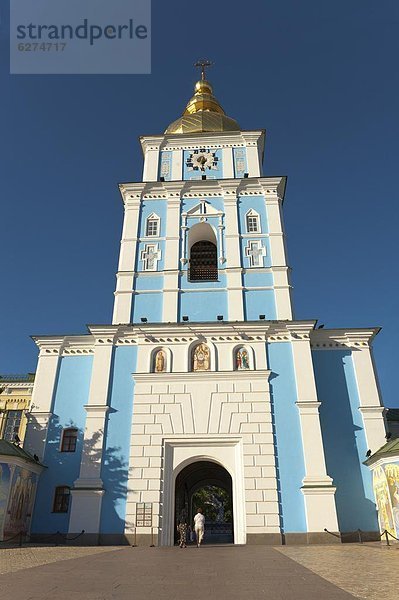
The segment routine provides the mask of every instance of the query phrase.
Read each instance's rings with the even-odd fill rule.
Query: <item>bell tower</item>
[[[292,320],[291,294],[281,214],[286,182],[286,177],[262,177],[262,167],[265,139],[265,130],[243,131],[237,122],[226,114],[205,77],[209,61],[200,61],[201,79],[195,83],[194,93],[181,116],[167,127],[163,135],[140,137],[144,158],[143,181],[121,184],[120,189],[125,211],[113,319],[114,324],[140,323],[143,319],[150,323],[190,321],[197,322],[214,322],[222,316],[224,321]]]

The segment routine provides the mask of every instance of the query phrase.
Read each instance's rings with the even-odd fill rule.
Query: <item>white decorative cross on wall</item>
[[[158,244],[146,244],[145,249],[141,253],[141,259],[143,263],[144,270],[149,271],[156,271],[158,262],[161,257],[161,252],[158,248]]]
[[[247,246],[245,248],[245,253],[248,258],[250,262],[250,266],[263,266],[263,262],[262,257],[266,255],[266,247],[262,246],[260,241],[249,241]]]

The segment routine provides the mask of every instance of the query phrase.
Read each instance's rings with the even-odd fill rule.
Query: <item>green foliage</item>
[[[207,521],[217,523],[232,523],[232,504],[230,494],[223,488],[213,485],[206,485],[196,491],[193,495],[193,508],[196,513],[197,508],[201,507]]]

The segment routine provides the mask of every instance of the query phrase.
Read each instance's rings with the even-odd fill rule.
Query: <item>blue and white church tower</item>
[[[370,347],[378,329],[315,329],[316,321],[294,319],[282,216],[286,178],[262,176],[265,130],[245,131],[223,111],[203,73],[183,114],[160,135],[140,137],[144,158],[143,181],[119,185],[125,211],[112,324],[88,326],[87,335],[35,336],[40,352],[25,448],[37,454],[47,468],[39,484],[31,532],[41,537],[58,530],[72,535],[84,530],[86,542],[119,543],[127,540],[145,544],[173,545],[177,520],[184,515],[190,522],[205,489],[211,508],[205,507],[209,540],[228,539],[237,544],[319,542],[326,538],[325,528],[333,532],[349,532],[359,528],[373,536],[378,529],[370,472],[363,464],[367,449],[376,450],[385,442],[384,420]]]

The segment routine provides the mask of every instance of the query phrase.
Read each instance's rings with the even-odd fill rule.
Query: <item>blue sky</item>
[[[137,136],[160,133],[179,116],[191,94],[196,77],[192,64],[201,55],[216,62],[209,76],[219,101],[244,129],[267,128],[264,175],[288,175],[285,216],[290,263],[293,268],[295,312],[298,319],[318,318],[328,327],[383,327],[375,343],[375,355],[385,405],[399,406],[396,391],[398,312],[397,258],[398,198],[396,181],[398,127],[398,45],[399,3],[392,1],[351,0],[331,2],[266,1],[186,3],[176,0],[152,2],[152,75],[110,76],[10,76],[8,62],[8,2],[0,0],[0,192],[1,196],[0,273],[0,373],[34,372],[37,353],[30,334],[83,333],[86,323],[110,323],[123,213],[117,183],[141,179],[142,158]]]

